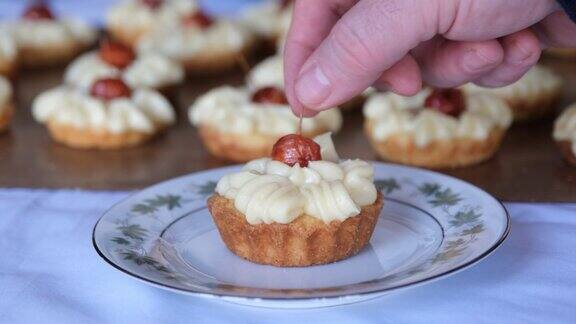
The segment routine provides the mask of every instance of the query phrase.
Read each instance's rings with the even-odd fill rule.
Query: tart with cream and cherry
[[[542,118],[548,116],[553,112],[561,94],[562,81],[561,77],[548,68],[540,65],[536,65],[521,78],[521,79],[510,85],[499,88],[485,88],[472,84],[468,84],[462,87],[463,91],[470,94],[483,93],[494,95],[499,97],[506,101],[511,108],[515,121],[528,121]]]
[[[85,23],[76,19],[60,18],[54,14],[44,1],[36,1],[26,8],[19,20],[5,22],[0,26],[0,30],[9,33],[16,45],[20,64],[25,67],[44,67],[62,64],[70,61],[77,55],[92,45],[98,36],[96,30]]]
[[[8,129],[14,113],[14,107],[12,99],[13,93],[12,87],[8,79],[4,77],[0,76],[0,133],[2,133]]]
[[[75,60],[67,69],[65,73],[65,82],[70,85],[79,87],[87,91],[96,80],[103,78],[121,78],[130,88],[148,88],[157,90],[164,93],[184,80],[184,71],[180,64],[169,59],[159,54],[150,53],[144,54],[138,54],[129,47],[110,40],[104,40],[97,51],[84,54]]]
[[[175,114],[171,105],[161,94],[154,90],[143,88],[131,89],[123,80],[116,78],[103,78],[95,81],[88,92],[76,87],[62,86],[49,90],[39,95],[33,102],[33,116],[39,122],[45,124],[52,138],[58,142],[74,148],[87,149],[116,149],[140,145],[161,132],[175,121]]]
[[[468,94],[456,89],[425,89],[413,97],[406,97],[391,93],[378,93],[371,96],[364,107],[365,123],[365,131],[373,147],[381,158],[394,162],[429,168],[452,168],[468,166],[487,160],[495,154],[512,120],[512,114],[507,104],[497,96],[486,94]]]
[[[106,18],[107,30],[108,34],[118,41],[129,47],[135,48],[140,39],[157,29],[176,24],[185,17],[193,14],[198,11],[198,6],[195,0],[124,0],[110,9]]]
[[[187,72],[194,74],[211,74],[229,70],[237,66],[240,57],[247,56],[253,47],[253,35],[238,22],[211,17],[199,10],[186,16],[181,17],[177,23],[162,27],[143,37],[138,43],[137,48],[142,53],[157,53],[165,56],[181,64]]]
[[[557,118],[554,125],[553,136],[565,160],[572,165],[576,167],[576,104],[572,104]]]
[[[284,135],[297,132],[299,128],[299,119],[292,113],[285,96],[284,92],[281,88],[270,86],[257,89],[236,88],[224,86],[212,90],[198,98],[189,110],[190,119],[193,125],[197,127],[205,147],[212,155],[225,159],[238,162],[244,162],[269,155],[275,142]],[[341,128],[342,118],[338,109],[328,109],[311,118],[304,118],[302,122],[302,132],[305,137],[312,137],[327,132],[336,132]]]
[[[321,135],[313,140],[300,135],[290,134],[281,138],[275,143],[271,156],[248,162],[241,171],[229,174],[220,179],[216,187],[215,194],[208,199],[208,207],[222,239],[231,252],[251,262],[282,267],[300,267],[330,263],[348,258],[358,253],[370,240],[383,205],[383,197],[374,184],[374,170],[372,165],[362,160],[339,160],[329,134]]]

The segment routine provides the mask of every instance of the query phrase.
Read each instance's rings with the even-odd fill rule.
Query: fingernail
[[[496,62],[492,59],[488,58],[479,51],[471,50],[464,55],[463,61],[463,65],[465,69],[469,72],[473,73],[485,70],[493,66]]]
[[[538,54],[539,53],[536,53],[531,49],[525,46],[523,42],[515,41],[513,45],[516,49],[515,51],[510,51],[510,56],[506,59],[508,59],[514,62],[514,63],[521,64],[528,60],[531,60],[534,56]]]
[[[295,86],[295,91],[297,96],[301,103],[308,107],[316,108],[331,94],[331,84],[329,80],[318,64],[314,64],[311,68],[308,69],[299,77]]]

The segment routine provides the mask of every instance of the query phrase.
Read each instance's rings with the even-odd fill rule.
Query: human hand
[[[538,61],[542,49],[548,47],[576,47],[576,26],[553,0],[301,0],[296,0],[292,24],[287,38],[284,67],[287,98],[297,115],[312,116],[320,111],[342,103],[354,97],[371,85],[405,95],[413,95],[421,88],[422,82],[438,87],[455,87],[470,81],[486,87],[499,87],[516,81]]]

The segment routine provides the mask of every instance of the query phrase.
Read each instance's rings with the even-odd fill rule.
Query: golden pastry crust
[[[566,161],[570,164],[574,166],[576,166],[576,157],[572,149],[572,142],[567,140],[563,140],[559,141],[555,141],[561,153]]]
[[[0,58],[0,76],[4,76],[10,79],[14,77],[15,76],[18,64],[17,60],[5,59]]]
[[[107,150],[124,148],[137,146],[147,141],[156,135],[159,132],[149,133],[130,131],[119,133],[112,133],[106,130],[79,129],[72,126],[64,125],[49,121],[46,125],[51,136],[55,141],[73,148],[82,149],[98,149]]]
[[[71,40],[67,42],[52,45],[32,46],[24,46],[19,48],[19,61],[22,67],[27,68],[41,68],[61,65],[70,62],[79,54],[88,48],[90,46],[76,41]]]
[[[448,169],[468,166],[482,162],[492,157],[498,149],[505,134],[505,130],[497,129],[492,130],[487,138],[483,140],[465,139],[453,139],[449,140],[435,141],[423,147],[418,147],[411,136],[403,134],[394,135],[383,141],[378,141],[371,136],[373,124],[369,120],[365,124],[365,131],[373,147],[381,158],[392,162],[434,169]]]
[[[576,49],[572,48],[549,48],[547,49],[546,49],[545,53],[554,56],[564,58],[575,58],[576,56]]]
[[[299,267],[331,263],[350,257],[358,253],[370,240],[383,205],[383,197],[380,192],[374,204],[363,207],[360,214],[342,221],[333,221],[328,224],[318,219],[308,215],[303,215],[288,224],[281,224],[277,223],[252,225],[247,222],[245,216],[234,207],[233,201],[217,194],[209,198],[208,207],[216,224],[222,239],[230,251],[241,257],[255,263],[271,265],[282,267]]]
[[[536,100],[530,100],[520,97],[515,98],[511,100],[506,100],[513,113],[514,121],[529,121],[546,117],[552,114],[561,96],[561,84],[559,86],[551,90],[546,93],[542,93]]]
[[[239,51],[221,51],[207,52],[189,59],[183,60],[181,63],[188,74],[197,75],[211,75],[220,73],[231,70],[239,65],[239,58],[243,56],[246,58],[251,54],[255,44],[253,40],[249,40],[245,45],[243,49]]]
[[[10,103],[0,109],[0,133],[4,132],[8,129],[14,113],[14,105]]]
[[[205,125],[199,126],[199,134],[207,150],[214,156],[236,162],[245,162],[264,157],[270,156],[273,147],[276,142],[282,135],[248,134],[224,133],[211,126]],[[304,137],[312,138],[328,131],[327,129],[320,129],[314,132],[303,133]]]

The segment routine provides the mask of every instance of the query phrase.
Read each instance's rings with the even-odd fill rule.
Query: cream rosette
[[[558,141],[567,141],[571,143],[572,152],[576,157],[576,104],[573,104],[564,111],[557,119],[554,126],[553,138]]]
[[[456,139],[468,139],[483,140],[487,138],[492,130],[499,129],[504,130],[508,128],[512,121],[512,114],[507,104],[497,96],[485,94],[465,95],[465,111],[457,118],[453,117],[425,107],[426,98],[431,94],[431,89],[425,89],[412,97],[401,96],[393,93],[380,93],[372,95],[364,106],[364,115],[372,125],[370,134],[376,141],[383,141],[394,135],[410,135],[417,147],[424,147],[434,141],[440,141]]]
[[[53,123],[59,125],[68,126],[82,130],[105,131],[116,134],[134,131],[144,133],[153,133],[175,122],[175,114],[171,105],[164,97],[155,91],[146,89],[138,89],[133,92],[131,97],[125,98],[119,98],[108,101],[101,100],[77,89],[65,86],[61,86],[41,94],[33,101],[33,116],[39,123]]]
[[[243,52],[252,42],[252,37],[250,33],[239,24],[229,21],[218,20],[204,29],[194,26],[185,26],[181,24],[160,29],[144,37],[138,44],[138,50],[142,53],[156,52],[178,61],[184,62],[193,60],[197,57],[209,57],[213,56],[216,60],[221,55],[226,55]]]
[[[292,112],[288,105],[284,105],[265,103],[254,103],[251,99],[251,92],[244,88],[236,88],[224,86],[212,90],[200,97],[191,107],[189,111],[189,118],[194,126],[208,125],[224,133],[251,134],[276,135],[283,135],[298,132],[299,120]],[[304,118],[302,124],[302,133],[313,133],[319,131],[326,131],[337,132],[342,126],[342,117],[338,109],[328,109],[311,118]]]
[[[197,11],[198,6],[195,0],[164,0],[158,8],[151,8],[145,4],[140,0],[127,0],[111,8],[106,17],[108,27],[129,31],[127,32],[136,34],[145,33],[160,27],[177,24],[185,17]]]
[[[247,85],[250,89],[257,89],[265,87],[275,87],[281,89],[285,88],[284,87],[283,59],[281,55],[275,55],[267,58],[252,68],[246,79]]]
[[[540,65],[536,65],[531,69],[519,80],[507,86],[496,88],[486,88],[470,83],[463,86],[462,90],[467,93],[472,94],[490,94],[495,95],[503,99],[512,104],[519,101],[534,103],[539,101],[541,97],[545,97],[552,93],[555,93],[560,87],[562,83],[562,79],[550,69]]]
[[[74,44],[78,47],[86,47],[92,44],[97,38],[97,31],[81,20],[68,18],[53,20],[44,19],[36,20],[27,20],[25,19],[4,23],[0,29],[7,31],[12,37],[18,48],[31,49],[37,49],[46,48],[55,49],[69,48],[70,44]]]
[[[7,30],[0,29],[0,74],[3,72],[7,72],[10,70],[12,65],[16,63],[17,59],[17,47],[15,42],[13,38]]]
[[[287,224],[304,214],[317,218],[327,223],[334,221],[343,221],[360,213],[362,207],[373,204],[377,198],[377,190],[374,184],[374,170],[372,165],[362,160],[350,160],[340,161],[335,151],[329,134],[325,134],[314,139],[322,147],[322,160],[309,162],[308,167],[301,167],[297,164],[292,166],[267,158],[258,159],[247,163],[242,171],[224,176],[218,183],[215,191],[219,194],[234,201],[234,205],[238,211],[245,215],[247,222],[253,225],[264,223],[268,224],[275,223]]]
[[[145,88],[162,89],[171,86],[180,82],[184,79],[184,71],[181,65],[161,55],[153,53],[138,55],[134,61],[124,69],[120,69],[106,62],[99,56],[98,52],[92,52],[83,55],[74,61],[67,69],[65,73],[65,82],[70,85],[77,86],[87,91],[96,80],[104,78],[121,78],[128,85],[132,88]]]

